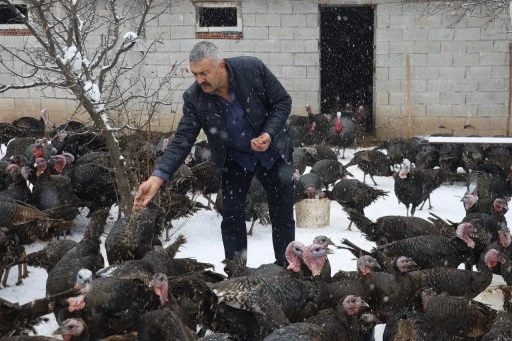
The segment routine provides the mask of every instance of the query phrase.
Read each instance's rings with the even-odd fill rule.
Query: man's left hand
[[[271,143],[271,138],[269,134],[267,133],[263,133],[257,138],[255,138],[251,140],[251,149],[256,152],[262,152],[266,151],[269,147]]]

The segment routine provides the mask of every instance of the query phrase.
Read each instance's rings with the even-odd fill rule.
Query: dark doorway
[[[358,123],[360,132],[373,132],[374,125],[373,114],[373,69],[374,47],[374,7],[326,7],[320,6],[321,32],[320,62],[321,68],[321,113],[333,114],[338,111],[353,112]]]

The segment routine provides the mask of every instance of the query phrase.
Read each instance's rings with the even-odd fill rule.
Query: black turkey
[[[336,340],[335,338],[331,338],[329,334],[325,330],[322,326],[313,323],[307,322],[297,322],[284,327],[277,329],[262,339],[265,341],[272,341],[293,340],[316,341],[323,341]]]
[[[108,262],[111,264],[132,259],[140,259],[149,251],[153,249],[153,240],[160,235],[163,229],[163,220],[164,214],[160,209],[147,207],[127,217],[123,217],[115,222],[105,241],[105,246]]]
[[[306,322],[315,324],[323,329],[328,336],[327,340],[336,340],[340,341],[349,340],[358,340],[361,329],[361,325],[359,321],[360,312],[365,308],[369,307],[368,303],[364,301],[361,297],[354,295],[348,295],[337,303],[337,307],[333,310],[321,311],[317,314],[307,319]]]
[[[294,182],[295,200],[296,203],[304,199],[314,199],[323,198],[327,195],[323,191],[323,187],[322,180],[319,175],[312,173],[307,173],[294,178]]]
[[[415,211],[418,206],[428,200],[431,193],[435,186],[430,185],[428,178],[424,170],[417,169],[412,166],[409,160],[404,160],[402,167],[399,173],[394,174],[394,188],[395,194],[401,204],[402,202],[406,207],[407,217],[409,214],[409,206],[410,208],[410,215],[414,216]]]
[[[385,244],[376,247],[370,252],[365,251],[353,243],[346,239],[342,239],[342,244],[346,245],[351,252],[357,257],[363,254],[369,254],[376,258],[383,267],[387,269],[394,269],[394,260],[400,256],[405,256],[413,259],[421,269],[425,269],[440,266],[444,266],[456,268],[462,263],[472,256],[475,245],[475,241],[471,239],[471,235],[475,228],[469,223],[462,223],[457,227],[455,235],[452,237],[425,235],[408,238]]]
[[[345,166],[346,169],[354,165],[356,165],[363,171],[364,175],[363,179],[363,183],[365,183],[366,175],[368,174],[372,180],[375,186],[378,186],[373,177],[374,176],[390,176],[393,174],[391,170],[391,162],[387,155],[377,150],[363,150],[354,153],[353,158]]]
[[[321,178],[324,188],[327,189],[338,180],[343,179],[348,175],[354,177],[339,161],[330,159],[324,159],[316,162],[311,168],[310,172],[316,174]]]
[[[21,168],[15,164],[10,164],[6,169],[7,174],[10,178],[10,182],[5,190],[0,191],[0,197],[5,197],[22,202],[31,204],[32,200],[32,193],[27,184],[32,171],[29,167],[25,166]]]
[[[248,192],[246,199],[245,211],[246,219],[248,218],[251,219],[251,226],[247,234],[252,236],[253,229],[257,219],[260,224],[265,226],[271,224],[267,198],[267,194],[265,190],[260,182],[257,177],[253,177]]]
[[[337,153],[338,155],[341,148],[343,150],[341,158],[344,159],[345,157],[345,150],[347,147],[351,147],[355,146],[356,140],[356,136],[357,124],[354,118],[351,113],[347,113],[337,112],[336,117],[330,122],[330,126],[327,132],[325,139],[325,143],[333,147],[337,147]]]
[[[31,253],[20,259],[17,263],[25,263],[31,266],[44,268],[49,273],[53,268],[62,258],[69,251],[77,246],[79,242],[69,239],[60,239],[58,240],[52,240],[48,242],[44,248],[38,251]]]
[[[136,324],[142,313],[147,310],[151,310],[157,308],[165,299],[162,297],[160,292],[154,291],[149,288],[147,283],[132,279],[114,277],[102,278],[93,278],[92,272],[84,268],[79,270],[76,276],[76,280],[75,287],[81,289],[81,295],[71,297],[66,300],[68,304],[67,311],[81,318],[87,323],[89,330],[91,339],[96,339],[105,337],[110,335],[132,330],[136,328]]]
[[[363,214],[353,209],[349,208],[344,210],[348,213],[350,219],[363,234],[365,238],[378,244],[383,244],[407,238],[423,235],[452,236],[456,229],[450,225],[437,226],[425,219],[417,217],[395,216],[380,216],[375,222],[370,220]]]
[[[326,145],[312,145],[310,146],[303,146],[300,148],[304,151],[306,158],[306,165],[311,167],[317,162],[321,160],[327,159],[338,160],[338,155],[334,152],[332,148]]]
[[[356,179],[349,179],[343,178],[335,184],[331,190],[327,192],[328,198],[335,201],[342,206],[345,210],[350,209],[364,215],[364,209],[379,199],[388,195],[388,192],[380,189],[369,186]],[[352,223],[352,219],[347,229],[350,231]]]
[[[114,204],[119,202],[119,196],[115,179],[115,170],[95,163],[86,163],[73,166],[70,172],[69,177],[73,185],[73,194],[80,199],[80,206],[88,207],[90,214],[96,210],[104,207],[109,208]]]
[[[48,274],[46,285],[46,295],[52,295],[72,288],[76,281],[76,275],[80,269],[85,268],[96,271],[104,267],[104,259],[100,251],[100,237],[103,232],[109,212],[108,209],[102,209],[93,213],[91,217],[86,231],[82,239],[75,247],[70,250],[62,257]]]
[[[36,158],[35,163],[37,167],[36,176],[37,174],[37,181],[33,188],[33,202],[36,207],[48,213],[51,218],[72,221],[79,213],[78,209],[79,201],[73,192],[73,185],[71,180],[68,176],[55,175],[51,175],[44,158]]]
[[[397,312],[389,318],[384,330],[383,337],[383,341],[393,341],[400,340],[400,338],[405,338],[405,340],[421,340],[428,341],[441,340],[441,339],[437,332],[433,321],[422,312],[416,311],[403,310]]]
[[[222,262],[226,265],[224,269],[229,278],[248,276],[271,276],[275,275],[284,276],[293,276],[294,273],[298,273],[301,271],[302,257],[305,248],[304,244],[298,241],[291,241],[287,247],[285,253],[285,257],[289,265],[288,265],[287,269],[273,263],[260,265],[258,268],[249,268],[246,264],[246,257],[237,252],[234,258],[225,260]]]
[[[504,255],[495,249],[491,249],[482,253],[480,271],[457,269],[458,268],[438,267],[428,269],[413,271],[408,273],[408,277],[414,277],[424,281],[424,288],[432,288],[438,293],[446,293],[453,296],[463,296],[470,299],[475,297],[486,289],[491,283],[493,276],[492,269],[500,263],[506,262]]]
[[[441,339],[446,339],[456,337],[469,338],[467,337],[480,338],[490,331],[491,326],[497,315],[497,311],[482,303],[462,297],[436,294],[432,289],[427,289],[422,292],[423,307],[426,316],[431,319],[439,332]]]

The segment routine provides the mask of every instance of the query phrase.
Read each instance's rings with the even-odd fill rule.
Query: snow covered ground
[[[177,257],[194,257],[200,261],[214,263],[218,272],[222,272],[223,266],[221,262],[224,256],[220,230],[221,217],[214,211],[201,210],[192,217],[173,221],[174,227],[171,231],[171,243],[178,234],[184,234],[189,241],[180,250]],[[339,243],[340,239],[346,238],[366,249],[370,250],[374,243],[367,241],[354,225],[351,231],[347,231],[349,222],[345,213],[339,204],[333,201],[330,208],[330,225],[322,228],[296,228],[296,240],[302,241],[306,245],[311,243],[315,236],[322,234],[330,237],[335,243]],[[435,190],[431,196],[433,208],[429,211],[426,204],[423,210],[416,210],[416,216],[426,218],[432,212],[445,219],[460,221],[466,213],[460,200],[466,190],[462,183],[456,183],[452,185],[446,184]],[[17,270],[12,269],[8,282],[9,288],[0,289],[0,297],[13,302],[25,303],[34,299],[44,297],[45,293],[46,271],[38,268],[29,268],[30,274],[21,286],[15,286]],[[253,267],[274,261],[270,226],[263,226],[256,223],[252,236],[248,236],[248,266]],[[393,186],[394,182],[392,177],[375,177],[378,187],[389,192],[388,196],[379,200],[366,208],[365,213],[367,217],[374,221],[380,216],[389,215],[406,215],[406,210],[404,204],[399,204],[394,194]],[[341,269],[348,270],[354,270],[356,265],[355,259],[349,251],[343,250],[337,250],[329,257],[333,273]],[[496,308],[500,308],[500,297],[499,290],[492,290],[478,297]],[[48,315],[49,322],[39,326],[36,331],[43,335],[50,335],[58,327],[52,315]],[[76,220],[76,227],[71,238],[75,240],[80,240],[87,224],[87,219],[79,216]],[[44,243],[35,243],[25,247],[28,254],[43,248]],[[356,166],[348,168],[358,180],[363,180],[363,173]],[[111,210],[110,225],[106,227],[104,238],[108,232],[117,214],[117,207]],[[353,157],[354,149],[347,149],[344,160],[339,160],[345,164]],[[385,325],[378,325],[376,331],[376,340],[382,340],[382,332]],[[492,286],[496,283],[502,283],[501,276],[495,276]],[[512,221],[512,209],[507,214],[508,221]]]

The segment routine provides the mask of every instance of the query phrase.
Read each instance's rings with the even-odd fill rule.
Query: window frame
[[[0,22],[0,30],[27,30],[27,26],[26,25],[22,23],[18,24],[1,24]],[[27,18],[29,22],[30,20],[30,10],[29,5],[26,1],[20,0],[14,0],[11,2],[15,5],[25,5],[27,8]]]
[[[233,35],[234,34],[242,34],[243,30],[242,9],[240,1],[231,1],[233,2],[225,1],[220,2],[212,1],[202,1],[196,2],[194,4],[196,8],[196,34],[210,33],[225,34]],[[237,26],[214,26],[200,27],[200,8],[227,8],[232,7],[236,8],[237,18]]]

